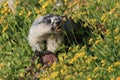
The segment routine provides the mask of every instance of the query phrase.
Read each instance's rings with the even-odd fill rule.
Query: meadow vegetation
[[[26,80],[31,79],[34,77],[28,74],[26,78],[24,75],[26,71],[25,67],[30,65],[30,59],[33,55],[33,52],[31,48],[28,44],[27,37],[29,29],[32,23],[36,17],[46,14],[50,13],[53,14],[53,13],[61,15],[65,15],[72,18],[74,20],[78,27],[80,27],[79,32],[80,35],[78,35],[81,39],[81,43],[74,43],[74,42],[69,46],[68,51],[65,50],[63,44],[60,48],[61,51],[58,56],[59,62],[54,63],[50,68],[46,68],[45,71],[41,71],[42,67],[41,64],[37,64],[34,70],[35,71],[40,73],[40,74],[36,76],[41,80],[95,80],[120,80],[120,26],[120,1],[118,0],[64,0],[64,4],[63,7],[58,7],[54,12],[53,7],[55,4],[55,0],[16,0],[14,4],[15,7],[16,5],[16,12],[14,15],[12,12],[8,7],[8,6],[7,2],[4,2],[0,7],[0,61],[0,80]],[[89,33],[88,29],[89,27],[90,31]]]

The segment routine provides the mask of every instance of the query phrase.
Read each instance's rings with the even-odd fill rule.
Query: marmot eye
[[[46,20],[48,21],[46,22],[51,23],[51,20],[49,19]]]

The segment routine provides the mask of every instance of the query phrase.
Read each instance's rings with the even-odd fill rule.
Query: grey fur
[[[42,51],[42,46],[44,43],[45,40],[46,42],[47,50],[50,51],[54,53],[59,46],[64,42],[64,38],[66,34],[69,35],[70,39],[74,38],[73,37],[72,34],[74,33],[72,33],[76,27],[74,23],[71,19],[67,19],[63,24],[63,17],[58,15],[48,14],[40,17],[39,17],[36,19],[35,20],[32,25],[29,31],[28,40],[28,41],[30,45],[33,49],[34,51],[38,50],[36,51]],[[56,28],[60,28],[61,29],[60,31],[56,31]]]
[[[62,17],[61,17],[57,15],[48,14],[48,15],[43,16],[36,19],[33,23],[29,31],[28,40],[28,41],[30,45],[33,49],[34,51],[39,50],[37,51],[42,51],[42,46],[44,43],[45,40],[46,42],[47,50],[52,52],[56,52],[55,51],[61,44],[64,40],[64,33],[63,35],[62,31],[57,32],[56,30],[55,32],[55,28],[59,26],[59,28],[63,29],[64,26],[63,25],[61,21],[62,21]]]

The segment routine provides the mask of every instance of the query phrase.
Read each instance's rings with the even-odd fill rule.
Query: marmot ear
[[[60,19],[65,20],[67,19],[67,16],[59,16]]]
[[[64,23],[67,19],[67,17],[65,16],[59,16],[59,17],[61,20],[63,24],[64,24]]]
[[[59,16],[60,19],[62,19],[66,18],[66,16]]]

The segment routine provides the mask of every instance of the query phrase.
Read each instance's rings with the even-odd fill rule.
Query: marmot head
[[[51,27],[52,25],[51,30],[57,32],[61,31],[61,30],[63,27],[63,18],[61,16],[52,14],[47,14],[49,15],[45,15],[43,18],[43,21],[41,22],[48,24],[46,25],[51,25]]]

